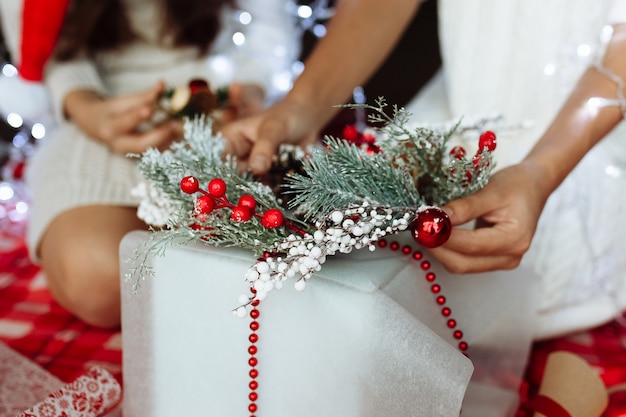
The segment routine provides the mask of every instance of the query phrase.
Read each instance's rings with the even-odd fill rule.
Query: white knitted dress
[[[500,135],[495,155],[499,169],[520,160],[537,140],[550,122],[583,70],[591,63],[607,25],[624,21],[625,1],[599,0],[440,0],[439,5],[440,29],[443,69],[407,108],[417,121],[431,122],[496,114],[504,116],[505,124],[532,123],[532,127]],[[522,262],[542,275],[537,337],[551,336],[600,324],[618,315],[626,306],[626,223],[622,214],[626,208],[626,138],[624,126],[620,126],[591,151],[549,200],[543,214],[533,244]]]
[[[212,86],[220,86],[232,81],[253,82],[260,84],[274,97],[281,92],[275,87],[277,77],[289,73],[290,67],[297,56],[299,44],[293,26],[295,22],[287,13],[284,0],[261,0],[239,1],[237,5],[251,14],[253,20],[247,25],[237,24],[233,11],[224,12],[222,32],[214,46],[212,55],[207,58],[198,58],[194,48],[168,48],[158,39],[161,19],[158,2],[147,0],[125,0],[133,28],[141,38],[120,52],[101,54],[93,61],[79,59],[66,63],[51,63],[47,69],[45,81],[50,90],[59,123],[54,136],[46,140],[30,160],[26,175],[32,195],[32,210],[29,227],[28,241],[33,253],[44,231],[51,221],[61,213],[75,207],[87,205],[104,205],[137,206],[137,197],[131,196],[131,191],[141,180],[135,161],[110,151],[105,145],[82,134],[75,125],[63,119],[59,111],[64,96],[75,88],[93,88],[107,97],[149,89],[159,80],[163,80],[169,85],[175,86],[187,83],[190,79],[199,77],[207,79]],[[246,43],[237,47],[230,39],[236,31],[241,31],[246,37]]]

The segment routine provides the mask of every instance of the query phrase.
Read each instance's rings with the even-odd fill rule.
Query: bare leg
[[[39,248],[41,263],[53,296],[63,306],[87,323],[101,327],[113,327],[120,324],[120,275],[119,245],[124,235],[133,230],[146,229],[146,225],[136,217],[136,208],[113,206],[86,206],[73,209],[62,214],[52,221],[43,237]]]

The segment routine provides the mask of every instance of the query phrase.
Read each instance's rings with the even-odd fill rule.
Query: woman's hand
[[[314,129],[314,121],[310,118],[311,112],[306,106],[291,100],[284,99],[255,116],[236,121],[223,127],[222,133],[227,140],[226,153],[237,156],[241,169],[250,168],[254,174],[265,174],[271,166],[272,156],[277,153],[279,145],[283,143],[305,146],[316,143],[317,133]]]
[[[504,169],[494,174],[488,184],[481,190],[470,196],[453,201],[443,208],[450,216],[453,226],[458,226],[476,220],[475,228],[471,230],[455,227],[448,241],[442,246],[431,251],[432,255],[438,259],[448,271],[455,273],[470,273],[514,268],[518,266],[523,256],[530,246],[541,213],[551,190],[543,186],[542,170],[535,164],[529,161],[524,161],[516,165]]]
[[[160,81],[151,90],[109,98],[103,98],[91,90],[74,90],[65,97],[64,106],[66,117],[73,122],[87,135],[106,144],[112,151],[120,154],[135,153],[141,153],[152,146],[164,150],[174,141],[182,137],[182,126],[179,120],[168,120],[144,130],[141,126],[150,121],[153,115],[160,95],[164,89],[164,84]]]

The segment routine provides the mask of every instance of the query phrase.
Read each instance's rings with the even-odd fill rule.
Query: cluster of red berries
[[[483,151],[493,152],[496,148],[496,134],[493,132],[488,130],[480,134],[478,148],[476,154],[473,156],[472,161],[475,167],[478,168],[481,166],[483,160],[481,155]],[[460,160],[465,158],[467,151],[461,146],[455,146],[449,151],[450,156]],[[471,181],[472,177],[472,173],[468,170],[466,174],[468,181]]]
[[[362,133],[357,129],[355,125],[349,124],[344,127],[342,134],[343,139],[365,150],[368,154],[376,153],[380,153],[380,148],[375,144],[376,140],[376,136],[371,132],[366,131]]]
[[[473,160],[477,165],[480,161],[480,154],[485,150],[492,152],[496,149],[496,134],[489,130],[482,133],[479,138],[478,150],[474,156]],[[466,155],[466,151],[463,147],[459,146],[454,146],[450,151],[450,156],[457,159],[463,159]]]
[[[269,209],[262,213],[256,213],[257,203],[253,196],[247,195],[242,195],[235,206],[226,198],[226,191],[227,187],[225,181],[220,178],[214,178],[209,183],[206,191],[200,188],[199,180],[193,176],[186,176],[181,180],[180,185],[181,190],[187,194],[193,194],[199,191],[202,195],[196,198],[194,205],[194,210],[197,217],[201,219],[216,209],[227,208],[231,209],[231,219],[236,222],[247,222],[254,216],[258,217],[262,225],[267,229],[273,229],[282,226],[284,222],[284,218],[283,214],[279,209],[273,208]]]

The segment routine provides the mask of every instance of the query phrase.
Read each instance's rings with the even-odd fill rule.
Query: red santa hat
[[[29,81],[40,81],[43,76],[44,66],[52,54],[58,38],[70,0],[23,0],[22,29],[20,51],[20,62],[18,66],[19,73],[22,78]]]

